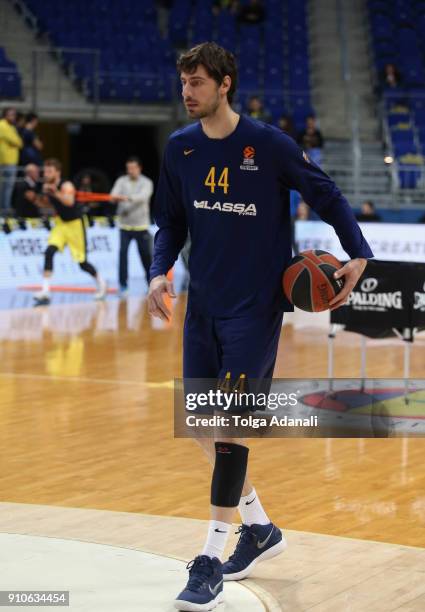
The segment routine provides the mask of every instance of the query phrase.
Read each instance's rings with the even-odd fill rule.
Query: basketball
[[[320,250],[309,250],[300,253],[292,259],[283,276],[283,288],[286,296],[290,302],[302,310],[310,312],[319,312],[329,309],[329,303],[343,287],[344,279],[335,279],[332,274],[342,266],[341,262],[330,253]]]

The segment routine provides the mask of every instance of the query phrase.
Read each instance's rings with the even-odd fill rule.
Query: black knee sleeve
[[[234,507],[238,506],[247,470],[248,454],[249,450],[247,447],[232,443],[216,442],[215,444],[216,456],[211,488],[211,504],[215,506],[224,507]]]
[[[95,277],[97,276],[97,272],[93,265],[86,261],[83,262],[79,264],[79,265],[82,270],[88,273],[92,276]]]
[[[53,269],[53,259],[54,255],[58,250],[58,248],[52,245],[49,245],[46,250],[45,253],[44,271],[52,271]]]

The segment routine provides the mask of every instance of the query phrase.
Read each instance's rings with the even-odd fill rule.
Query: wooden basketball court
[[[173,379],[181,373],[181,345],[185,297],[177,298],[171,324],[166,325],[150,320],[145,299],[131,298],[126,302],[111,297],[104,303],[83,302],[38,308],[0,310],[1,361],[0,428],[0,532],[50,536],[104,543],[189,560],[199,551],[208,517],[210,466],[192,441],[173,438]],[[424,440],[407,439],[274,439],[251,441],[250,474],[270,518],[288,532],[289,548],[283,555],[258,567],[254,576],[245,582],[269,610],[360,611],[425,610],[425,480],[423,466]],[[290,324],[283,326],[275,377],[319,377],[327,375],[327,328],[299,323],[289,315]],[[398,341],[371,341],[368,350],[368,375],[376,377],[401,377],[403,369],[403,350]],[[351,377],[359,372],[360,336],[343,333],[336,337],[335,354],[336,377]],[[424,339],[420,335],[411,352],[411,378],[424,376]]]

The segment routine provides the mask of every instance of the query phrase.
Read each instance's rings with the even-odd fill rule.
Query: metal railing
[[[351,50],[348,43],[345,0],[337,0],[337,19],[339,31],[342,56],[342,74],[345,87],[345,98],[346,120],[351,132],[351,137],[353,168],[353,172],[355,188],[355,199],[357,200],[359,196],[357,191],[357,187],[360,183],[361,169],[360,169],[362,157],[359,120],[359,101],[353,86],[351,72]]]
[[[78,81],[74,64],[77,62],[86,65],[86,78],[92,80],[94,85],[93,103],[96,107],[99,103],[99,93],[100,51],[96,49],[72,48],[63,47],[52,50],[42,47],[32,49],[32,59],[30,76],[31,80],[30,90],[32,107],[37,110],[43,97],[51,104],[69,103],[68,95],[72,89],[67,77],[70,77],[75,89],[72,93],[75,93],[75,103],[85,102],[84,98],[80,100],[77,99],[84,93],[77,87]]]
[[[393,194],[406,203],[425,203],[425,93],[400,90],[384,91],[380,104],[380,110],[382,125],[382,131],[388,159],[391,163],[391,173],[393,181]],[[404,145],[397,145],[397,134],[403,138],[403,134],[413,134],[413,138],[406,139]],[[391,121],[392,116],[396,117],[397,123]]]
[[[20,98],[17,92],[9,96],[0,93],[0,99],[9,102],[13,100],[18,107],[30,108],[41,115],[48,116],[60,116],[76,120],[82,116],[88,119],[97,119],[101,110],[106,110],[113,116],[114,108],[127,103],[131,116],[131,106],[145,105],[157,108],[153,121],[160,121],[162,115],[166,115],[167,120],[172,117],[177,98],[176,77],[139,71],[126,72],[102,69],[101,62],[101,51],[97,49],[35,46],[30,49],[19,63],[19,72],[22,94]],[[140,84],[151,81],[150,95],[146,95]],[[123,96],[119,95],[123,81],[128,81],[128,87]],[[12,68],[2,68],[0,74],[17,74]],[[155,96],[156,86],[160,92],[160,96]],[[105,83],[109,85],[110,93],[105,89]],[[114,96],[114,90],[119,92]]]

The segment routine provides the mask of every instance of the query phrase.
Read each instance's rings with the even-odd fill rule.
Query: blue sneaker
[[[118,293],[118,297],[121,299],[127,299],[129,295],[129,291],[127,287],[125,286],[120,286]]]
[[[260,525],[256,524],[249,526],[242,524],[236,533],[240,533],[240,537],[236,547],[235,551],[223,565],[223,575],[224,581],[239,580],[246,578],[251,572],[258,562],[273,558],[285,550],[287,544],[280,529],[270,522],[268,525]]]
[[[35,307],[48,305],[51,303],[50,294],[49,294],[41,292],[33,296],[34,304]]]
[[[194,612],[199,611],[208,611],[214,609],[217,605],[223,601],[223,582],[222,563],[218,558],[211,559],[207,555],[198,556],[187,565],[187,569],[189,569],[189,579],[185,588],[179,595],[174,602],[174,606],[177,610]]]

